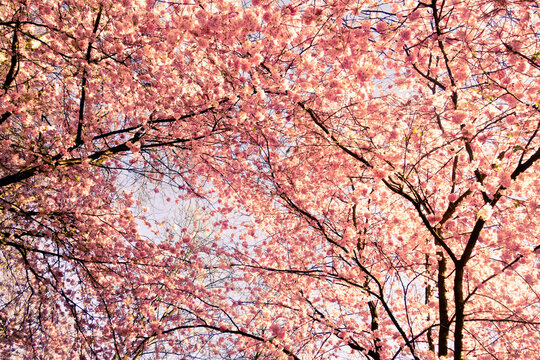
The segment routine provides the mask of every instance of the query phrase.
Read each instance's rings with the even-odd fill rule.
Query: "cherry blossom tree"
[[[1,334],[0,349],[3,358],[135,358],[143,354],[166,324],[197,330],[197,321],[202,310],[211,318],[207,271],[193,253],[199,243],[192,232],[161,232],[150,238],[138,232],[143,225],[152,227],[128,180],[136,179],[148,184],[174,186],[180,197],[187,192],[198,194],[197,183],[189,177],[203,178],[195,171],[206,151],[202,145],[215,146],[214,136],[228,130],[226,124],[237,111],[236,89],[241,82],[228,73],[229,60],[250,64],[244,51],[238,52],[235,38],[244,38],[258,26],[252,11],[246,11],[244,28],[238,28],[244,20],[230,17],[243,8],[239,5],[187,4],[92,2],[7,1],[0,4],[2,97],[1,102],[1,240],[2,257]],[[191,332],[181,344],[187,353],[198,344]],[[232,33],[220,32],[216,24],[226,24]],[[167,199],[173,204],[181,198]]]
[[[500,359],[533,358],[540,350],[539,230],[536,221],[539,198],[540,57],[538,5],[532,1],[258,1],[139,2],[12,0],[0,4],[0,159],[1,257],[0,350],[5,358],[132,358],[317,359],[322,358],[397,359]],[[212,242],[201,241],[197,225],[178,228],[156,225],[137,197],[136,185],[142,183],[159,193],[166,186],[165,201],[172,206],[197,197],[202,204],[196,221],[211,226]]]

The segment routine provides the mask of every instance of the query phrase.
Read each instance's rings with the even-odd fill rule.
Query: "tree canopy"
[[[8,359],[440,359],[533,359],[540,351],[539,225],[540,163],[540,63],[539,4],[524,0],[451,0],[211,1],[3,0],[0,9],[0,357]],[[181,207],[196,202],[196,215],[177,227],[147,209],[140,187],[163,196],[161,207]]]

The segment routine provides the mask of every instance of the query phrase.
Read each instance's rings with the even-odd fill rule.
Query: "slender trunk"
[[[449,329],[448,302],[446,294],[446,288],[445,284],[446,274],[446,259],[442,251],[438,251],[437,254],[439,258],[438,263],[438,271],[437,286],[439,297],[439,317],[440,321],[438,356],[446,356],[448,353],[448,341]]]
[[[464,306],[463,287],[464,265],[459,262],[456,266],[454,284],[454,293],[456,312],[455,319],[454,350],[454,360],[461,360],[462,358],[463,335],[464,321]]]
[[[428,276],[426,281],[425,296],[425,304],[428,305],[430,301],[432,293],[432,289],[430,284],[429,283],[429,275]],[[427,334],[427,338],[429,349],[432,352],[436,351],[435,350],[431,326],[428,330]],[[427,253],[425,257],[426,261],[426,272],[429,274],[429,254],[428,256]],[[428,313],[427,318],[428,323],[431,319],[429,313]]]
[[[378,329],[379,327],[378,319],[378,315],[375,301],[369,301],[368,304],[370,310],[371,318],[371,330],[374,331]],[[370,354],[373,358],[375,360],[380,360],[380,353],[379,353],[381,341],[378,337],[374,339],[374,344],[375,348],[374,352],[370,352]]]

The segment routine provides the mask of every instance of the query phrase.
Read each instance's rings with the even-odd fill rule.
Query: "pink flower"
[[[411,37],[411,31],[408,29],[405,30],[400,33],[400,35],[401,39],[405,41],[410,39]]]
[[[465,113],[461,111],[456,111],[452,116],[452,122],[454,122],[456,124],[462,124],[464,119],[466,118],[466,114]]]
[[[284,330],[278,325],[274,323],[270,326],[270,328],[269,329],[275,337],[280,338],[278,339],[283,339],[283,338],[285,334]]]
[[[386,31],[388,27],[386,23],[387,22],[381,21],[377,23],[376,28],[377,32],[382,33],[386,32]]]

